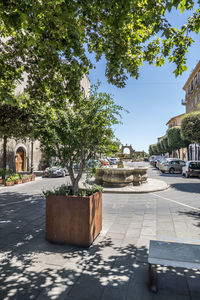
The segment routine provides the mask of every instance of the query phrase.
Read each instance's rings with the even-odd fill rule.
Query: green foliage
[[[5,176],[10,174],[10,171],[6,169],[0,169],[0,177],[5,177]]]
[[[74,195],[73,192],[73,187],[69,185],[63,185],[59,187],[52,190],[43,191],[44,196],[47,197],[53,195],[57,195],[70,196]],[[103,190],[102,186],[100,186],[95,184],[89,189],[78,189],[77,194],[77,196],[83,196],[81,197],[88,196],[95,194],[97,192],[102,192]]]
[[[106,61],[106,75],[110,83],[123,87],[129,74],[137,78],[139,73],[139,69],[145,61],[158,66],[163,65],[166,59],[175,64],[176,68],[174,72],[176,76],[186,70],[186,54],[193,41],[190,35],[194,32],[199,34],[200,26],[199,19],[200,9],[194,9],[194,1],[190,0],[166,1],[159,1],[155,0],[149,1],[137,0],[115,1],[117,0],[103,1],[96,0],[90,1],[82,0],[78,1],[70,0],[66,1],[60,0],[54,1],[50,0],[42,1],[13,0],[11,1],[2,1],[0,5],[0,24],[1,46],[0,68],[1,72],[0,89],[0,100],[9,103],[15,102],[14,91],[17,84],[23,81],[23,74],[27,74],[28,79],[26,89],[32,102],[36,106],[46,103],[56,106],[62,106],[64,99],[79,100],[81,92],[80,85],[80,79],[93,67],[87,53],[95,53],[97,62],[104,54]],[[179,29],[173,28],[168,21],[169,13],[172,9],[178,14],[186,10],[191,11],[191,15],[186,23]]]
[[[157,152],[158,154],[162,154],[163,152],[162,144],[160,140],[157,144]]]
[[[159,154],[158,151],[157,144],[151,144],[149,147],[149,155],[155,155]]]
[[[168,136],[166,135],[162,140],[162,145],[164,153],[168,153],[166,152],[171,153],[172,149],[169,145]]]
[[[83,169],[85,168],[87,161],[99,153],[109,153],[113,146],[114,135],[112,126],[120,123],[120,111],[122,108],[114,103],[114,101],[110,95],[105,93],[98,93],[96,86],[91,91],[90,98],[88,99],[82,98],[77,104],[70,105],[66,101],[65,106],[62,110],[58,109],[47,108],[37,121],[36,127],[36,137],[40,140],[44,152],[46,152],[48,157],[54,157],[58,158],[61,165],[66,165],[71,179],[75,195],[77,190],[79,181],[82,175]],[[73,167],[77,164],[81,165],[76,176],[75,176]]]
[[[14,183],[17,177],[16,174],[12,174],[14,175],[10,175],[7,179],[6,177],[6,181],[11,182],[13,181]]]
[[[32,132],[34,124],[35,119],[34,118],[34,114],[28,109],[22,108],[18,105],[12,106],[14,105],[3,104],[1,105],[0,106],[0,137],[6,136],[9,138],[22,138],[30,136]]]
[[[168,143],[172,150],[176,150],[182,148],[182,147],[186,147],[188,146],[190,142],[182,138],[181,131],[181,127],[179,126],[175,126],[167,130]]]
[[[181,125],[181,133],[184,139],[186,139],[192,142],[200,143],[200,112],[192,112],[194,113],[187,114],[183,119]]]
[[[86,182],[89,182],[91,178],[92,178],[96,175],[97,169],[97,165],[95,161],[94,164],[87,164],[86,169]]]

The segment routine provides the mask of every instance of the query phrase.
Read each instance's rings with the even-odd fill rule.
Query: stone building
[[[200,59],[199,61],[191,73],[184,86],[183,89],[185,92],[185,99],[182,100],[182,106],[183,104],[186,108],[186,113],[189,113],[195,111],[200,110]],[[190,144],[189,147],[189,159],[192,160],[200,160],[200,145],[196,144]]]
[[[32,170],[36,171],[41,170],[45,167],[43,156],[42,152],[40,148],[40,141],[32,141],[29,139],[17,140],[13,138],[8,140],[7,145],[7,168],[17,172],[24,172],[22,171],[28,172]],[[90,82],[89,77],[85,75],[81,81],[81,87],[85,97],[88,98],[90,91]],[[3,148],[3,141],[4,140],[0,139],[0,168],[2,168],[3,160],[2,162]],[[25,78],[24,84],[17,87],[16,92],[17,93],[23,92],[23,88],[27,79]]]
[[[200,61],[199,61],[191,73],[184,86],[183,89],[185,92],[185,99],[182,100],[182,105],[186,106],[186,113],[187,113],[198,110],[199,109],[200,99]]]

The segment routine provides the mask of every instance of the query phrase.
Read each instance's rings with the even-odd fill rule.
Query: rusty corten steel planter
[[[71,196],[65,196],[53,195],[46,197],[46,239],[51,242],[55,243],[59,243],[70,244],[80,246],[89,247],[100,232],[102,228],[102,192],[98,192],[93,195],[85,197]]]

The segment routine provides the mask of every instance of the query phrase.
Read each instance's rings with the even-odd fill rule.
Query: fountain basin
[[[123,187],[128,186],[139,185],[147,181],[147,167],[137,167],[133,168],[115,168],[97,169],[97,173],[95,179],[95,183],[98,184],[102,185],[104,187]]]

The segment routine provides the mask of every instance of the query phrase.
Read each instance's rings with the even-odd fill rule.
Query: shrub
[[[44,196],[47,197],[52,195],[56,195],[71,196],[73,195],[73,190],[72,186],[68,185],[61,185],[61,186],[52,190],[43,191]],[[77,197],[78,196],[89,196],[95,193],[103,190],[102,186],[100,186],[95,184],[89,189],[78,189]]]

